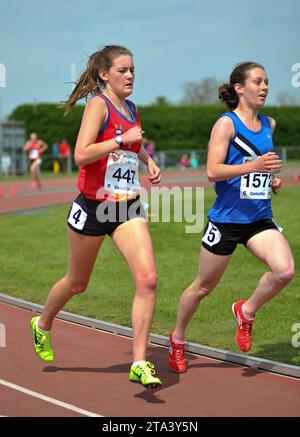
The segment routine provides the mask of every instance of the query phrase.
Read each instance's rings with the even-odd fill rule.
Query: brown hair
[[[261,64],[254,62],[244,62],[236,65],[230,76],[229,83],[222,84],[219,88],[219,99],[226,104],[230,111],[232,111],[238,106],[239,102],[239,98],[233,86],[237,83],[244,85],[247,78],[247,72],[254,68],[260,68],[265,70]]]
[[[81,75],[74,89],[65,104],[66,110],[66,115],[70,112],[77,101],[91,94],[95,94],[102,91],[106,86],[99,76],[99,70],[108,71],[116,58],[122,55],[128,55],[133,56],[130,50],[122,46],[114,45],[108,45],[91,55],[88,61],[86,70]]]

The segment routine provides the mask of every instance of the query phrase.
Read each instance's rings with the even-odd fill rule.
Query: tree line
[[[218,117],[227,110],[225,106],[220,104],[189,104],[171,105],[164,97],[156,99],[155,103],[145,106],[138,106],[138,112],[146,137],[152,139],[156,144],[157,150],[182,149],[203,149],[207,147],[211,129]],[[64,109],[55,104],[47,103],[39,104],[24,104],[17,107],[10,116],[11,120],[25,121],[27,135],[35,131],[49,145],[63,138],[67,139],[74,148],[81,121],[84,105],[76,105],[73,110],[68,116],[64,116]],[[275,146],[300,147],[300,106],[266,106],[261,112],[275,118],[277,125],[274,137]]]

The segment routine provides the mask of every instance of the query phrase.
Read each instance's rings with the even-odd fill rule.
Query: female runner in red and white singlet
[[[33,179],[32,186],[33,189],[41,189],[41,181],[39,175],[39,169],[42,162],[41,158],[43,153],[48,147],[48,146],[45,142],[38,138],[36,133],[31,133],[30,138],[25,144],[23,148],[23,152],[28,152],[28,157],[30,161],[30,171]]]
[[[132,93],[134,80],[134,68],[132,54],[128,49],[120,46],[107,46],[90,57],[86,69],[66,104],[68,112],[76,102],[90,94],[94,95],[86,104],[76,144],[74,158],[80,169],[78,184],[80,193],[71,206],[68,217],[68,232],[70,252],[68,270],[65,276],[54,285],[48,297],[42,316],[32,321],[35,336],[43,335],[47,344],[46,350],[35,344],[35,350],[42,359],[50,361],[54,358],[49,339],[49,331],[56,315],[73,296],[83,292],[87,287],[98,253],[106,234],[110,236],[130,268],[135,282],[135,293],[132,308],[133,348],[133,363],[130,369],[129,377],[130,381],[141,383],[144,387],[156,387],[161,385],[160,379],[156,377],[153,364],[146,361],[146,350],[155,306],[157,279],[152,243],[142,206],[139,201],[138,163],[140,159],[147,167],[150,181],[155,184],[159,182],[161,177],[160,170],[142,146],[143,133],[134,104],[125,99]],[[127,217],[124,219],[124,204]],[[112,213],[106,215],[107,209]],[[130,211],[136,212],[132,217]]]

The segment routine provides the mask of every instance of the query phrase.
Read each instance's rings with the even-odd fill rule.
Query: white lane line
[[[45,401],[51,403],[55,405],[86,416],[93,417],[104,417],[104,416],[79,408],[75,406],[58,400],[41,394],[39,393],[25,388],[4,380],[0,379],[0,384],[10,388]]]

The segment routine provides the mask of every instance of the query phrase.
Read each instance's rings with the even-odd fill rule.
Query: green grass
[[[28,214],[11,214],[0,217],[0,235],[2,235],[0,249],[1,276],[0,281],[0,291],[15,296],[38,303],[44,304],[50,288],[65,272],[67,265],[67,243],[65,222],[68,206],[49,208]],[[261,276],[265,271],[265,266],[248,253],[243,246],[237,249],[222,279],[212,294],[202,302],[187,331],[188,340],[218,348],[239,352],[234,340],[236,326],[231,311],[232,302],[240,298],[247,298],[252,292]],[[159,280],[157,306],[151,331],[167,336],[174,325],[179,296],[196,276],[201,234],[185,234],[185,223],[150,223],[149,224],[153,240]],[[131,326],[131,305],[134,292],[134,284],[127,266],[108,237],[102,246],[87,292],[75,297],[66,305],[65,310],[123,325]],[[284,291],[260,310],[255,323],[251,354],[277,361],[300,365],[300,348],[294,348],[291,344],[293,324],[300,322],[299,273],[296,269],[296,276]],[[273,199],[273,208],[276,222],[284,228],[284,233],[290,244],[297,264],[300,253],[300,243],[299,220],[300,215],[299,188],[289,186]],[[210,207],[214,198],[213,189],[205,189],[205,207]]]
[[[286,161],[288,162],[284,165],[287,167],[295,167],[299,168],[300,166],[300,160],[298,159],[294,159],[296,160],[292,160]]]

